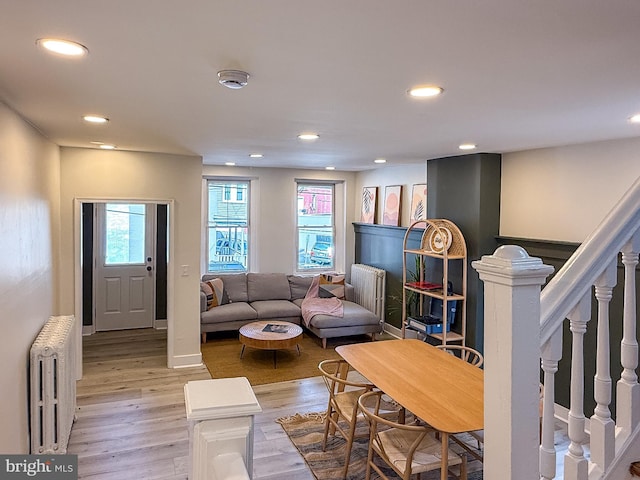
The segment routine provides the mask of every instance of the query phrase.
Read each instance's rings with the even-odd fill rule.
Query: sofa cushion
[[[243,273],[237,274],[227,274],[213,275],[209,274],[203,275],[202,280],[205,281],[210,280],[214,278],[218,278],[222,279],[224,285],[224,289],[228,296],[230,302],[248,302],[247,283],[247,274]]]
[[[247,273],[247,280],[248,298],[250,302],[265,300],[291,300],[291,294],[287,275],[283,273]]]
[[[290,288],[291,296],[291,300],[294,301],[300,299],[304,299],[314,277],[312,276],[308,276],[288,275],[288,279]]]
[[[301,317],[301,309],[293,303],[287,300],[263,300],[261,301],[255,301],[250,303],[251,307],[257,312],[257,319],[280,319],[292,317]]]
[[[201,323],[205,324],[210,323],[224,323],[242,320],[253,320],[257,319],[257,313],[247,302],[232,302],[201,313]]]
[[[356,326],[365,325],[374,325],[380,323],[380,319],[374,314],[365,308],[353,302],[347,301],[343,301],[343,317],[339,317],[327,315],[316,315],[312,317],[310,325],[318,329]]]
[[[206,295],[206,310],[228,303],[229,301],[228,297],[225,293],[223,281],[219,278],[216,278],[200,283],[201,291]]]
[[[332,295],[340,299],[345,299],[345,275],[326,274],[322,274],[319,281],[320,289],[330,293]]]

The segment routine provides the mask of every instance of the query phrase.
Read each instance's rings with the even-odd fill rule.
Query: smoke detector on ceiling
[[[218,72],[219,83],[224,86],[233,89],[239,89],[247,85],[248,82],[249,74],[243,71],[235,70],[222,70]]]

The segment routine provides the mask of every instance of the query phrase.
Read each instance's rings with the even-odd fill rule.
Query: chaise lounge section
[[[313,276],[288,275],[284,273],[241,273],[237,274],[203,275],[201,286],[201,328],[202,342],[206,343],[208,332],[239,330],[245,324],[260,320],[281,320],[303,325],[301,305],[313,280]],[[365,334],[369,334],[375,341],[375,336],[383,330],[383,324],[380,318],[362,306],[352,301],[355,292],[351,285],[344,285],[345,297],[342,301],[344,313],[343,317],[320,314],[313,317],[307,327],[309,331],[322,340],[322,347],[326,348],[328,338]]]

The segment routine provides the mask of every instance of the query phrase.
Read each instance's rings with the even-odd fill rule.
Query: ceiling
[[[93,148],[92,141],[116,144],[118,149],[200,155],[206,165],[234,162],[239,166],[322,168],[357,171],[376,167],[372,160],[385,157],[388,165],[405,164],[462,153],[457,146],[470,141],[482,152],[506,152],[611,139],[640,136],[640,124],[631,124],[627,119],[640,111],[640,1],[634,0],[321,0],[114,0],[101,2],[81,0],[0,0],[0,98],[58,145]],[[87,58],[71,60],[48,55],[34,44],[37,38],[54,36],[76,41],[90,49]],[[249,85],[234,91],[217,84],[217,71],[236,68],[250,73]],[[441,85],[445,93],[435,98],[418,100],[408,97],[407,88],[422,83]],[[87,125],[80,117],[88,113],[103,114],[111,120],[106,126]],[[315,131],[321,138],[312,142],[299,141],[297,133]],[[262,159],[249,159],[249,153],[263,153]]]

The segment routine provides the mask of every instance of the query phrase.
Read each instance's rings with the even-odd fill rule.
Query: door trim
[[[157,258],[156,249],[158,238],[157,223],[158,204],[131,202],[94,203],[93,239],[93,303],[93,324],[96,331],[122,330],[140,328],[156,328],[157,266]],[[122,265],[106,264],[107,239],[108,230],[106,226],[107,218],[107,207],[109,205],[136,205],[144,207],[144,252],[142,260],[133,264],[129,263]],[[122,273],[122,269],[134,269],[138,272],[134,277],[138,279],[144,275],[144,315],[139,315],[135,312],[131,312],[129,301],[125,302],[129,309],[125,315],[133,315],[131,321],[126,323],[122,322],[122,317],[114,319],[114,312],[106,313],[102,309],[106,300],[106,278],[114,274]],[[128,284],[128,294],[130,295],[131,286],[128,282],[121,285],[123,291]],[[122,292],[118,297],[122,303]],[[150,273],[148,269],[150,265],[152,269]],[[132,280],[127,273],[127,279]],[[87,310],[85,304],[83,310]],[[114,320],[118,325],[114,326]],[[83,291],[83,301],[85,296]]]
[[[77,344],[79,349],[77,359],[78,378],[82,378],[82,333],[95,333],[95,321],[90,328],[90,332],[83,331],[82,324],[82,219],[82,203],[132,202],[152,204],[165,204],[168,208],[168,234],[169,248],[167,265],[167,368],[174,368],[178,366],[186,366],[185,361],[189,362],[191,360],[179,359],[174,352],[174,336],[175,328],[174,324],[175,314],[174,288],[175,230],[175,201],[171,199],[97,197],[96,197],[75,197],[74,202],[73,222],[74,236],[74,315],[81,328],[76,329],[79,337]]]

